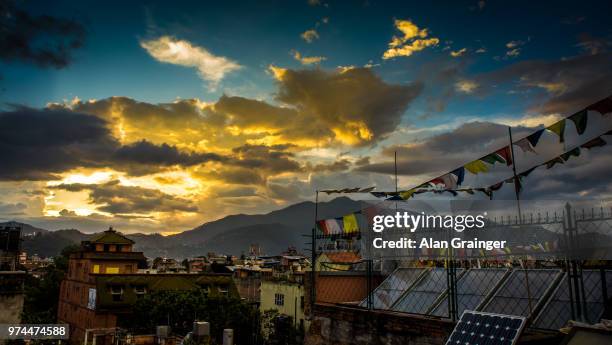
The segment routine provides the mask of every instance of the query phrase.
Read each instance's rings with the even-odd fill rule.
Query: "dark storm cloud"
[[[0,113],[0,151],[2,155],[2,164],[0,164],[0,179],[9,180],[29,180],[52,179],[54,175],[69,169],[81,166],[97,166],[107,158],[118,145],[116,141],[110,134],[104,121],[94,116],[74,113],[68,111],[40,110],[25,108],[21,108],[14,111]]]
[[[568,114],[580,110],[585,106],[610,95],[612,88],[612,54],[608,53],[601,53],[597,54],[585,55],[555,61],[537,60],[522,61],[496,71],[476,77],[480,84],[484,84],[489,86],[512,82],[518,82],[518,88],[540,88],[546,90],[550,96],[542,103],[541,101],[531,106],[532,110],[544,113],[559,113]]]
[[[165,144],[155,145],[145,140],[123,146],[112,136],[105,120],[95,116],[72,112],[66,109],[52,110],[40,110],[22,107],[10,112],[0,112],[0,151],[2,155],[2,164],[0,164],[0,180],[44,180],[55,179],[61,172],[80,167],[111,167],[134,174],[147,174],[158,171],[162,168],[176,165],[189,166],[211,161],[221,162],[224,158],[216,154],[202,153],[186,153],[179,151],[176,147]]]
[[[348,170],[351,166],[351,162],[347,159],[341,159],[331,163],[323,164],[317,164],[310,167],[311,170],[315,172],[339,172]]]
[[[119,164],[124,163],[130,165],[136,165],[136,169],[140,165],[145,168],[148,166],[171,166],[175,165],[186,166],[191,166],[211,161],[220,162],[226,159],[218,154],[208,153],[187,153],[179,151],[176,147],[166,144],[156,145],[145,140],[142,140],[137,142],[120,147],[113,153],[113,161]]]
[[[120,185],[118,179],[101,184],[61,184],[50,188],[73,192],[86,191],[89,193],[89,202],[93,204],[100,205],[96,210],[116,214],[146,213],[153,212],[174,212],[178,211],[189,212],[196,212],[198,209],[190,200],[167,194],[159,190],[135,186],[128,186]]]
[[[232,164],[246,168],[254,168],[272,173],[276,173],[296,171],[300,170],[300,164],[296,161],[292,159],[293,155],[292,153],[285,151],[293,146],[291,145],[274,145],[270,146],[260,145],[251,145],[247,144],[242,146],[234,148],[233,151],[236,157],[232,160]]]
[[[61,68],[65,67],[71,62],[73,50],[82,46],[85,39],[85,29],[80,23],[67,19],[53,17],[48,15],[34,16],[15,6],[15,1],[7,0],[0,0],[0,60],[9,61],[19,61],[36,64],[42,67],[50,67]]]

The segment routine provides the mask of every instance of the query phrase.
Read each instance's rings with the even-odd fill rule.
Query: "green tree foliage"
[[[219,343],[222,339],[223,329],[228,328],[234,329],[235,340],[236,344],[251,344],[258,335],[259,314],[257,309],[234,298],[207,296],[203,289],[193,291],[157,291],[146,295],[133,306],[133,315],[119,320],[120,326],[138,333],[154,333],[156,326],[161,325],[170,325],[172,331],[177,334],[184,335],[191,331],[195,320],[210,322],[211,337]]]
[[[45,268],[40,279],[28,274],[25,282],[24,301],[24,306],[22,314],[22,323],[34,324],[51,323],[55,323],[57,318],[57,312],[60,290],[60,283],[63,280],[68,269],[68,258],[71,253],[79,249],[78,245],[71,245],[66,247],[62,250],[61,255],[54,258],[53,263]]]

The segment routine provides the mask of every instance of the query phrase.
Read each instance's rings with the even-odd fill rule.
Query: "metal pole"
[[[310,307],[310,315],[311,321],[314,317],[314,307],[316,300],[316,284],[315,280],[316,272],[315,273],[316,265],[316,231],[318,216],[318,196],[319,192],[317,189],[315,192],[315,219],[311,234],[311,287],[310,296],[311,300]]]
[[[522,224],[522,219],[520,203],[520,195],[519,184],[520,182],[516,172],[516,160],[513,147],[513,143],[511,127],[509,125],[508,130],[510,143],[510,147],[512,162],[513,173],[514,179],[515,189],[515,193],[517,204],[518,214],[520,223],[518,224]]]
[[[398,190],[398,181],[397,164],[397,151],[395,151],[394,154],[394,167],[395,185],[395,191],[397,194]]]

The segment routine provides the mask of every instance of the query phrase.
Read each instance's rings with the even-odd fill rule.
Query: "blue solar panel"
[[[446,343],[446,345],[512,345],[516,343],[525,325],[526,318],[521,316],[517,316],[487,313],[465,310]]]

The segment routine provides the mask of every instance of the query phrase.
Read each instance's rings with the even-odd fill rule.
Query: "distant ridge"
[[[200,255],[205,255],[209,252],[238,255],[247,252],[251,244],[258,244],[265,254],[278,254],[289,246],[294,246],[300,251],[308,240],[301,235],[309,233],[314,223],[315,203],[308,201],[294,204],[266,214],[250,215],[240,214],[227,216],[221,219],[203,224],[193,229],[169,236],[163,236],[159,234],[127,234],[127,236],[136,242],[135,250],[143,251],[147,257],[171,257],[180,259]],[[38,236],[28,236],[24,238],[23,247],[29,254],[37,254],[45,257],[58,255],[65,246],[79,243],[95,234],[86,234],[74,229],[51,231],[36,228],[27,224],[21,223],[24,229],[24,235],[36,232]],[[327,202],[319,203],[319,218],[337,217],[361,209],[363,203],[346,197],[340,197]]]

